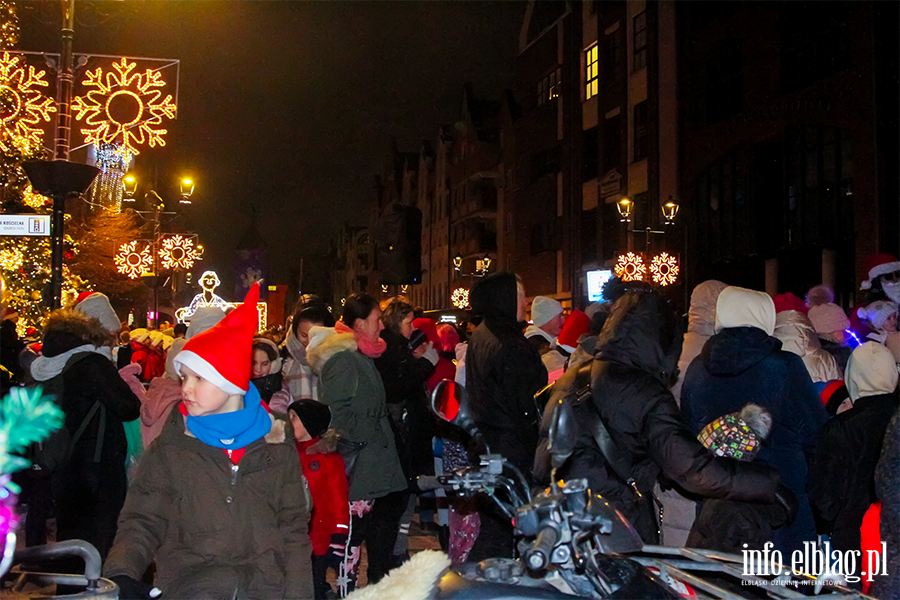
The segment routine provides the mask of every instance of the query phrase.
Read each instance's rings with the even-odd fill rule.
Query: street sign
[[[0,217],[0,235],[5,236],[50,236],[50,215],[22,214],[2,214]]]

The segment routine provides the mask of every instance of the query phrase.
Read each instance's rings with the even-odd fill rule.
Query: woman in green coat
[[[405,507],[406,483],[400,464],[388,416],[384,386],[373,360],[384,352],[385,345],[379,336],[384,327],[377,301],[367,294],[352,294],[345,302],[342,319],[335,328],[315,327],[311,329],[307,357],[310,365],[319,378],[318,390],[319,400],[330,406],[333,416],[332,426],[346,440],[361,448],[357,452],[349,476],[349,497],[352,516],[349,544],[336,581],[344,594],[355,588],[359,564],[360,545],[366,540],[368,561],[368,581],[373,584],[383,577],[392,566],[391,559],[399,528],[399,521]]]

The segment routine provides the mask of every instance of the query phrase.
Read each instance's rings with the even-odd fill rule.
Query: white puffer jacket
[[[843,379],[843,375],[834,358],[831,354],[822,349],[817,335],[811,322],[807,316],[797,311],[790,310],[777,313],[774,336],[782,342],[783,349],[801,357],[814,383]]]

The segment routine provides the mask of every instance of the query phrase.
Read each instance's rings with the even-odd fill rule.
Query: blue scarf
[[[260,394],[254,385],[250,382],[248,391],[244,397],[244,408],[234,412],[196,417],[188,415],[186,419],[187,428],[198,439],[211,446],[228,450],[235,450],[243,448],[270,432],[272,422],[266,410],[262,405]]]

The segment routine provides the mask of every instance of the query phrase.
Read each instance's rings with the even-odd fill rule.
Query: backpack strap
[[[101,455],[106,426],[106,409],[98,399],[92,406],[76,431],[71,440],[71,447],[74,448],[80,438],[99,410],[100,414],[100,421],[98,427],[98,436],[95,448],[93,463],[99,463]]]

